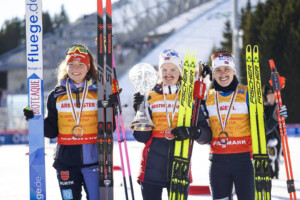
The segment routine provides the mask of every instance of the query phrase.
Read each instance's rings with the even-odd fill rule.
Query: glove
[[[200,136],[200,129],[198,129],[198,128],[194,126],[190,127],[186,127],[182,126],[183,127],[177,127],[173,129],[172,129],[171,133],[175,136],[177,137],[174,139],[179,140],[192,139],[194,140],[199,138]]]
[[[284,117],[285,120],[288,116],[287,111],[287,109],[285,105],[284,105],[283,104],[280,108],[279,113],[279,115]]]
[[[144,99],[144,95],[142,95],[138,92],[139,93],[135,93],[134,96],[133,107],[135,111],[136,113],[137,111],[138,110],[140,105],[143,101]]]
[[[288,116],[287,111],[287,109],[285,105],[284,105],[283,104],[280,108],[279,113],[279,115],[284,117],[285,120]],[[273,117],[277,122],[278,120],[277,112],[278,108],[278,105],[276,105],[273,111]]]
[[[123,89],[118,89],[120,90],[116,93],[109,95],[108,104],[112,106],[118,105],[119,103],[118,94],[120,94],[122,90]]]
[[[23,110],[25,118],[28,122],[29,119],[32,119],[34,116],[34,114],[31,108],[27,106],[23,109]]]
[[[212,71],[210,67],[205,63],[203,63],[202,66],[203,66],[203,70],[201,75],[203,75],[201,76],[205,78],[207,75],[210,75],[210,79],[209,77],[210,81],[212,81]]]

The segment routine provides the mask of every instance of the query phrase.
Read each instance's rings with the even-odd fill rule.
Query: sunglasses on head
[[[74,45],[72,46],[68,49],[66,54],[69,55],[67,54],[75,53],[77,51],[80,53],[87,55],[88,55],[88,51],[87,48],[81,45]]]
[[[212,54],[211,58],[212,60],[218,57],[228,57],[232,58],[233,57],[231,53],[224,51],[218,51],[220,52],[216,52]]]

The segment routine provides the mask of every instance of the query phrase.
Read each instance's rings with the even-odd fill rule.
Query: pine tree
[[[48,12],[44,12],[42,16],[43,20],[43,34],[45,34],[49,32],[53,32],[53,23],[50,16]]]
[[[1,54],[14,48],[18,46],[25,37],[25,26],[23,21],[16,17],[11,20],[9,20],[5,21],[5,23],[3,27],[0,31],[0,54]]]
[[[225,24],[225,29],[223,33],[223,35],[224,39],[226,40],[221,42],[222,48],[222,49],[227,50],[227,51],[232,52],[232,30],[230,22],[230,20],[227,20]]]
[[[283,101],[287,106],[290,111],[296,111],[298,107],[297,103],[300,97],[300,93],[295,91],[297,91],[300,83],[299,79],[300,69],[300,61],[299,57],[300,53],[300,0],[268,0],[264,3],[260,3],[256,6],[255,10],[251,10],[251,6],[248,7],[246,11],[242,11],[241,27],[244,31],[244,38],[243,36],[244,45],[249,44],[258,44],[260,48],[260,61],[262,82],[264,85],[268,84],[270,76],[270,69],[268,61],[270,59],[274,59],[275,63],[280,74],[286,77],[286,88],[283,89],[282,93]],[[286,121],[289,123],[297,123],[298,116],[298,112],[289,112],[289,116]],[[242,58],[241,60],[242,66],[244,66],[245,60],[245,52],[241,53]],[[243,70],[242,74],[245,74],[245,68],[242,68]]]
[[[6,20],[3,26],[1,27],[0,32],[0,55],[6,52],[15,48],[21,44],[24,43],[25,39],[25,29],[26,31],[25,19],[22,20],[16,17],[10,20]],[[48,12],[46,12],[42,14],[43,18],[43,34],[45,34],[53,31],[55,27],[59,27],[62,25],[68,24],[69,23],[69,19],[66,12],[65,11],[63,6],[62,5],[61,11],[59,15],[55,15],[55,19],[53,21],[51,18]]]
[[[61,6],[61,10],[60,14],[56,15],[55,14],[54,21],[54,28],[58,28],[64,25],[69,24],[69,18],[65,10],[63,5]]]

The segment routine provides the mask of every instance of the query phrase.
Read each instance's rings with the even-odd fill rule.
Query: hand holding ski
[[[189,183],[190,156],[190,145],[191,147],[190,138],[182,141],[175,141],[174,158],[172,169],[172,176],[170,186],[170,191],[169,200],[181,200],[187,198],[187,190]],[[181,84],[180,102],[179,106],[177,127],[183,127],[181,126],[190,127],[191,125],[192,112],[193,96],[194,80],[195,74],[196,52],[191,53],[189,49],[186,53],[184,63],[183,72],[183,76]]]

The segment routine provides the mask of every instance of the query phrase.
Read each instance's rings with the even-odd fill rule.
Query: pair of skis
[[[106,35],[104,38],[104,30],[103,9],[102,0],[97,0],[97,43],[98,77],[98,130],[97,143],[99,163],[99,188],[100,200],[113,200],[114,196],[113,191],[113,119],[115,119],[121,162],[123,178],[126,200],[128,200],[127,186],[125,172],[125,168],[123,158],[123,153],[121,143],[124,143],[125,152],[131,190],[132,199],[134,200],[134,194],[130,168],[124,124],[120,98],[118,93],[119,89],[117,79],[115,66],[112,49],[112,13],[111,0],[106,0]],[[109,95],[114,93],[117,93],[118,105],[110,105],[108,102]],[[120,120],[123,140],[121,140],[119,125]],[[106,53],[106,59],[103,58]],[[112,116],[114,112],[116,116]],[[104,59],[107,62],[104,64]]]
[[[251,46],[247,44],[246,49],[246,55],[247,77],[248,84],[249,106],[250,117],[251,133],[252,143],[253,157],[253,161],[255,177],[255,198],[258,200],[264,199],[267,200],[271,199],[271,179],[269,158],[267,150],[266,141],[264,122],[264,112],[262,92],[260,71],[259,60],[259,50],[257,45],[254,46],[253,51]]]
[[[189,184],[190,155],[191,155],[190,149],[191,145],[191,139],[187,139],[182,141],[175,141],[174,160],[172,166],[172,175],[170,185],[170,189],[169,200],[182,200],[187,198],[187,192]],[[193,103],[194,97],[193,99],[194,82],[195,74],[196,56],[196,52],[188,50],[185,55],[183,70],[183,75],[181,83],[181,89],[179,105],[178,118],[177,127],[183,126],[187,127],[191,127],[192,109]]]
[[[284,117],[279,115],[279,111],[282,105],[281,93],[281,89],[285,88],[284,87],[285,79],[284,77],[280,77],[273,60],[269,60],[269,62],[271,70],[271,75],[270,84],[273,88],[273,89],[275,96],[275,100],[278,107],[277,113],[280,132],[283,152],[286,170],[287,178],[287,189],[290,196],[290,200],[297,200],[296,195],[294,181],[291,162],[289,148],[287,135],[286,130],[286,126]]]
[[[97,50],[98,72],[98,129],[97,142],[99,165],[99,190],[100,200],[113,200],[113,109],[112,105],[108,105],[108,99],[112,92],[113,77],[112,54],[112,17],[111,2],[110,0],[106,0],[106,39],[107,43],[105,46],[104,39],[103,10],[102,0],[98,0],[97,3]],[[106,53],[106,65],[104,62],[104,55]],[[104,50],[106,46],[106,51],[105,51]]]
[[[259,60],[259,52],[257,44],[254,46],[253,53],[250,45],[247,45],[246,50],[246,59],[247,71],[248,89],[249,99],[251,131],[253,154],[253,161],[255,173],[255,190],[256,199],[271,199],[271,186],[270,165],[267,151],[264,125],[263,110],[263,104],[260,73]],[[270,84],[273,88],[276,103],[278,107],[277,113],[282,145],[284,155],[287,178],[287,188],[291,200],[296,200],[296,195],[293,175],[289,149],[284,116],[279,116],[279,111],[282,105],[281,94],[280,90],[284,87],[284,78],[279,76],[273,60],[270,60],[271,75]]]

